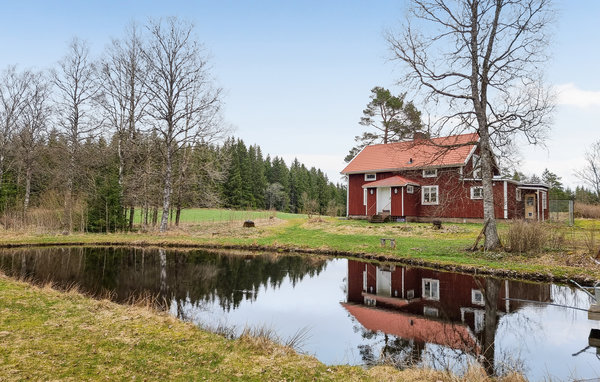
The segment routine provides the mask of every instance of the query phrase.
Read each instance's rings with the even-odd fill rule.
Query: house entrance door
[[[382,296],[391,297],[391,272],[389,271],[382,270],[377,266],[376,281],[376,289],[377,287],[376,294]]]
[[[384,212],[391,213],[391,187],[381,187],[377,189],[377,214]]]
[[[537,219],[536,208],[537,203],[536,202],[536,195],[533,193],[529,194],[525,194],[525,218],[528,219]]]

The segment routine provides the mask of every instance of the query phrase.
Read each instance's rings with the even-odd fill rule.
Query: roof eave
[[[462,162],[460,163],[455,163],[443,165],[418,166],[412,167],[391,168],[385,169],[378,169],[362,170],[343,172],[342,170],[341,174],[347,175],[354,174],[375,173],[386,172],[398,171],[419,170],[431,168],[443,168],[460,167],[464,165]]]

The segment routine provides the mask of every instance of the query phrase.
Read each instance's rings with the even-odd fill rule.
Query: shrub
[[[574,208],[574,213],[576,217],[585,218],[596,219],[600,219],[600,205],[589,204],[581,203],[575,203]]]
[[[596,234],[597,232],[594,226],[591,230],[587,231],[584,235],[584,244],[589,255],[597,259],[600,254],[600,244],[597,239]]]
[[[534,221],[516,220],[509,224],[509,228],[504,239],[505,247],[507,251],[515,253],[522,253],[539,252],[545,248],[550,238],[548,227],[540,222]]]

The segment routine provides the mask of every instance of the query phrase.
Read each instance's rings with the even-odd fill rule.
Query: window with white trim
[[[424,278],[422,281],[422,295],[424,299],[435,300],[440,300],[439,285],[439,280],[433,279]]]
[[[516,189],[516,201],[522,201],[522,190],[520,189]]]
[[[542,197],[542,208],[543,210],[547,209],[547,196],[546,192],[543,192],[541,193]]]
[[[364,191],[363,194],[363,205],[367,205],[367,190],[366,188],[362,190]]]
[[[439,186],[435,185],[436,186],[423,186],[422,189],[422,204],[425,205],[435,205],[439,204]]]
[[[376,179],[376,173],[365,173],[364,180],[367,181],[375,181]]]
[[[483,199],[483,187],[479,186],[474,186],[470,188],[470,198],[473,199]]]
[[[485,312],[480,310],[475,310],[474,313],[474,321],[475,333],[479,333],[484,329],[485,325]]]
[[[437,175],[437,169],[424,169],[422,173],[422,176],[425,177],[436,177]]]
[[[472,304],[476,305],[485,306],[485,302],[483,294],[482,294],[481,290],[473,289],[472,290]]]
[[[409,194],[413,194],[414,192],[414,186],[412,185],[407,185],[406,190],[407,193]]]
[[[423,315],[427,317],[439,317],[439,311],[438,309],[434,307],[424,306],[423,309]]]

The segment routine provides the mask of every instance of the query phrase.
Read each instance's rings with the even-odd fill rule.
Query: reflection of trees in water
[[[63,286],[75,283],[85,292],[95,296],[111,296],[115,301],[122,302],[134,299],[138,296],[153,296],[160,308],[168,308],[174,302],[183,315],[182,306],[187,303],[197,305],[218,300],[224,310],[235,308],[244,300],[255,300],[260,287],[279,288],[287,276],[294,286],[305,277],[318,275],[326,266],[326,259],[301,256],[262,255],[258,256],[223,255],[204,251],[169,251],[154,249],[89,247],[85,248],[50,248],[27,250],[8,250],[0,252],[0,269],[12,276],[29,277],[40,283],[51,281]]]
[[[397,368],[402,369],[420,364],[425,343],[390,335],[384,333],[380,333],[367,329],[354,319],[353,331],[360,334],[363,339],[368,340],[357,347],[363,364],[367,366],[384,365],[391,365]]]

